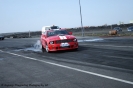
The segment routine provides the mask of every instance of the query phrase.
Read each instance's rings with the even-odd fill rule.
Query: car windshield
[[[48,31],[47,35],[48,37],[51,36],[59,35],[63,34],[64,35],[68,35],[69,33],[65,30],[57,30],[55,31]]]
[[[52,26],[51,29],[59,29],[59,27],[57,26]]]

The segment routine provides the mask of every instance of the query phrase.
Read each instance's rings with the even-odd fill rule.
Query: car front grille
[[[71,39],[67,39],[63,40],[57,40],[56,43],[58,44],[61,43],[70,42],[74,41]]]

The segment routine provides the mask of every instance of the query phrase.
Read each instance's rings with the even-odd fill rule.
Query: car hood
[[[53,41],[58,40],[71,39],[76,38],[72,35],[55,35],[57,36],[52,36],[47,38],[48,40]]]

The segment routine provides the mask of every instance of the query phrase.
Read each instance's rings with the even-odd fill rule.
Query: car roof
[[[46,32],[57,31],[59,30],[46,30]],[[58,29],[61,30],[66,30],[64,29]]]
[[[42,26],[45,27],[52,27],[57,25],[52,25],[50,26]]]

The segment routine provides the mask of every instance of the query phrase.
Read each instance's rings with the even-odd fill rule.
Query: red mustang
[[[73,50],[71,49],[76,50],[78,49],[78,44],[77,40],[72,34],[72,32],[69,32],[65,30],[47,30],[49,31],[44,31],[46,32],[42,33],[41,37],[42,51],[44,52],[46,49],[46,52],[54,51],[63,50]]]

